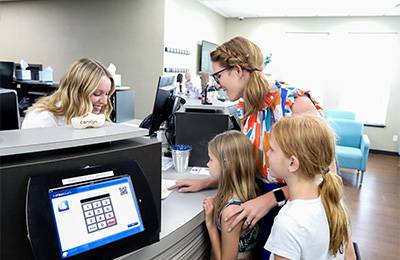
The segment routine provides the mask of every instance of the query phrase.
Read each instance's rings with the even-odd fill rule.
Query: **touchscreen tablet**
[[[135,193],[130,176],[125,175],[114,178],[52,189],[49,190],[49,196],[58,237],[59,242],[60,254],[64,259],[138,233],[144,231],[144,228]]]

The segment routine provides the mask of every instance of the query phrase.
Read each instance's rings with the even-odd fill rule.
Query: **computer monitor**
[[[175,76],[160,76],[159,79],[157,88],[156,95],[153,107],[153,112],[142,121],[140,127],[149,129],[149,136],[155,135],[155,133],[160,127],[162,123],[169,120],[172,116],[179,108],[185,101],[183,98],[174,95],[175,91],[174,80]]]
[[[8,89],[4,89],[0,88],[0,130],[8,130],[19,129],[19,121],[20,123],[18,104],[17,92],[14,90]]]
[[[217,44],[213,43],[203,40],[201,46],[200,65],[199,67],[200,71],[198,72],[206,72],[210,74],[214,73],[213,72],[211,59],[210,54],[213,50],[217,48],[218,46]]]
[[[169,88],[167,89],[175,88],[174,84],[175,80],[175,76],[174,75],[172,76],[160,76],[158,83],[158,88]]]

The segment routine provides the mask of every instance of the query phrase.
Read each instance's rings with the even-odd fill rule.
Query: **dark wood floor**
[[[342,170],[342,176],[345,187],[345,200],[351,216],[353,239],[359,245],[361,256],[363,260],[376,259],[400,259],[400,157],[380,154],[370,154],[367,169],[364,175],[363,186],[359,189],[356,183],[357,179],[355,173],[349,170]]]

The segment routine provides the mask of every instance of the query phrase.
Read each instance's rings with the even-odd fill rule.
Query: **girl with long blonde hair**
[[[205,210],[206,225],[208,230],[211,242],[213,255],[213,259],[251,259],[251,252],[255,248],[258,231],[258,227],[242,230],[242,225],[239,225],[229,233],[228,230],[229,223],[220,220],[225,218],[226,210],[233,207],[240,207],[241,204],[256,197],[256,186],[255,182],[256,174],[252,144],[245,135],[238,131],[231,130],[218,135],[211,140],[208,147],[209,159],[208,165],[211,175],[219,180],[218,191],[215,197],[207,198],[204,202],[203,206]]]
[[[40,99],[29,109],[22,124],[22,128],[48,127],[61,126],[71,124],[71,118],[83,116],[90,112],[96,114],[103,114],[109,122],[112,108],[110,97],[115,90],[114,81],[109,71],[99,62],[93,59],[83,58],[73,63],[63,78],[61,79],[59,87],[52,95]]]
[[[322,118],[302,115],[282,119],[273,126],[269,152],[270,174],[277,178],[283,178],[287,184],[289,189],[290,199],[283,207],[275,218],[271,233],[265,246],[273,255],[272,259],[340,259],[344,257],[344,250],[351,240],[349,234],[349,219],[343,201],[343,186],[341,178],[335,173],[329,172],[329,167],[335,157],[335,137],[333,132]]]

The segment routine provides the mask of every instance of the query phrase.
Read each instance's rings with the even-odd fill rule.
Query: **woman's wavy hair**
[[[256,175],[256,169],[252,144],[244,134],[235,130],[230,130],[215,136],[209,143],[208,148],[210,153],[217,158],[220,165],[221,172],[219,179],[218,190],[215,201],[215,208],[213,214],[214,219],[216,219],[226,203],[234,196],[237,196],[243,202],[254,198],[257,196]]]
[[[294,156],[299,160],[299,170],[307,179],[314,180],[317,176],[322,176],[322,181],[319,186],[320,194],[326,213],[328,220],[330,232],[330,240],[329,249],[333,255],[342,250],[349,240],[348,231],[349,218],[343,200],[343,186],[342,179],[335,173],[329,172],[329,167],[335,157],[335,135],[323,118],[309,115],[298,115],[290,117],[286,117],[277,122],[274,126],[272,132],[272,136],[280,148],[287,157]]]
[[[243,37],[237,36],[219,46],[213,51],[210,54],[212,62],[218,62],[223,68],[232,68],[236,65],[249,72],[250,72],[250,78],[247,86],[245,87],[243,96],[245,105],[245,117],[255,113],[260,110],[265,106],[265,98],[271,88],[263,72],[263,61],[264,61],[262,53],[258,46],[249,40]]]
[[[99,62],[93,59],[83,58],[73,63],[67,72],[61,80],[58,90],[48,97],[44,97],[34,104],[30,110],[34,109],[45,110],[49,111],[57,116],[64,116],[66,124],[70,124],[73,117],[82,116],[92,111],[92,104],[89,97],[94,93],[102,77],[105,76],[111,80],[111,89],[108,96],[111,96],[115,90],[115,85],[112,76],[106,68]],[[101,113],[105,114],[107,120],[110,120],[110,116],[112,109],[112,105],[110,99],[108,99],[107,104],[102,108]]]

